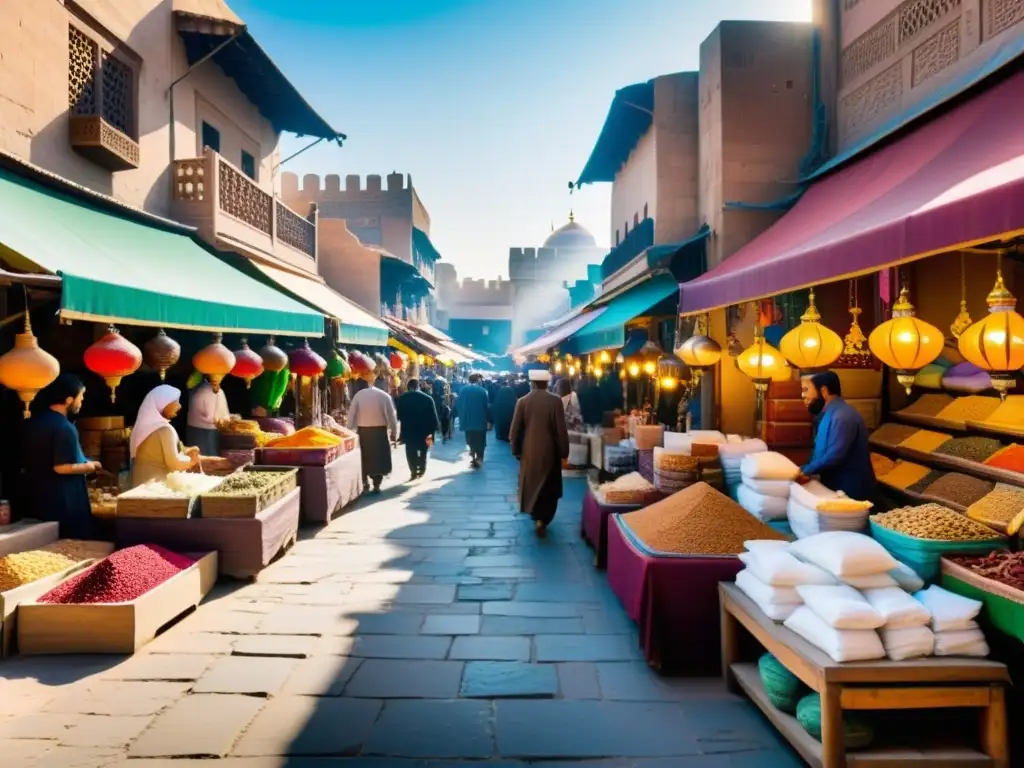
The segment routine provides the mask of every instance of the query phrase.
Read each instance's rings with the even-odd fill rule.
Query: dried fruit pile
[[[82,573],[74,576],[38,599],[42,603],[77,604],[117,603],[133,601],[194,564],[193,559],[155,545],[138,545],[117,551]]]
[[[943,541],[983,541],[997,538],[997,534],[986,526],[939,504],[925,504],[923,505],[898,508],[888,512],[875,515],[871,519],[876,525],[914,538]]]
[[[743,551],[745,541],[756,539],[785,540],[784,536],[755,518],[734,501],[702,481],[653,505],[621,516],[622,520],[637,539],[650,549],[659,552],[678,554],[735,555]]]
[[[983,577],[991,579],[1020,590],[1024,590],[1024,552],[995,551],[983,557],[961,556],[953,556],[948,558],[953,562],[974,572]]]

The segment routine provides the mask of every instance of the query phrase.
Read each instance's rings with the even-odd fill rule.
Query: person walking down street
[[[431,387],[431,393],[440,422],[440,428],[442,435],[442,439],[445,444],[450,437],[453,415],[451,405],[451,390],[448,384],[443,378],[438,377],[433,380]]]
[[[570,447],[562,399],[547,391],[551,374],[544,370],[531,370],[529,375],[534,390],[516,403],[510,432],[512,452],[520,462],[519,489],[521,512],[530,514],[534,521],[537,535],[543,539],[556,513],[558,501],[562,495],[562,462],[568,458]]]
[[[502,442],[509,442],[509,433],[517,399],[515,391],[511,385],[510,380],[506,379],[496,393],[493,406],[494,429],[496,439]]]
[[[439,428],[440,424],[433,398],[420,390],[418,380],[410,379],[407,384],[407,391],[397,399],[397,417],[401,427],[401,434],[404,444],[412,480],[422,477],[425,473],[430,441]]]
[[[373,386],[376,377],[372,372],[363,376],[366,386],[355,394],[352,400],[348,416],[348,428],[357,432],[359,437],[363,476],[367,483],[372,480],[373,493],[379,493],[383,477],[392,474],[391,442],[398,434],[397,416],[393,399],[389,394]]]
[[[480,383],[482,378],[478,373],[470,376],[470,384],[461,390],[457,406],[457,413],[461,429],[465,434],[471,457],[471,466],[478,469],[483,461],[486,444],[486,438],[491,422],[491,412],[488,394]]]

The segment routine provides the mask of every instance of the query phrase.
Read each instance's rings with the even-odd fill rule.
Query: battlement
[[[329,174],[322,178],[316,174],[306,174],[302,178],[300,187],[298,174],[284,171],[281,175],[282,196],[300,196],[307,199],[325,198],[343,200],[371,199],[384,195],[407,193],[413,190],[412,176],[399,173],[391,173],[385,177],[375,174],[367,175],[364,182],[361,176],[353,174],[345,176],[343,189],[340,174]]]
[[[439,299],[446,308],[469,305],[511,306],[514,299],[514,291],[512,282],[501,278],[494,280],[467,278],[460,281],[455,277],[453,272],[451,278],[439,283]]]

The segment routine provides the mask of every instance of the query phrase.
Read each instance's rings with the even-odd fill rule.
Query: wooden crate
[[[59,536],[59,525],[55,522],[43,522],[32,520],[23,520],[6,526],[0,526],[0,557],[13,553],[37,549],[57,541]]]
[[[19,604],[25,601],[34,600],[56,587],[68,578],[113,552],[115,546],[106,542],[93,542],[95,546],[95,556],[81,561],[64,570],[38,580],[4,592],[0,592],[0,645],[0,658],[5,658],[14,652],[15,646],[17,614],[16,610]]]
[[[305,448],[283,447],[265,447],[258,450],[258,463],[266,465],[303,466],[324,466],[332,462],[344,453],[343,443],[338,445],[326,447]]]
[[[118,495],[115,517],[129,518],[183,519],[191,517],[195,509],[198,497],[167,498],[159,497],[145,497]]]
[[[133,601],[123,603],[74,605],[42,603],[31,600],[23,602],[18,607],[17,634],[19,651],[23,654],[65,654],[72,653],[131,654],[155,638],[160,629],[186,611],[196,606],[213,587],[217,577],[217,552],[190,555],[200,558],[196,563]]]
[[[215,492],[202,495],[202,517],[212,519],[235,518],[251,518],[289,493],[297,487],[297,468],[278,468],[273,471],[285,472],[280,481],[262,491],[258,495],[244,496],[219,495]],[[246,468],[246,471],[260,471],[259,467]]]

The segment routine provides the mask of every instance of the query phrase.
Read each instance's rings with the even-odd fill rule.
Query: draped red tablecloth
[[[642,505],[607,505],[600,502],[593,484],[589,484],[584,496],[581,519],[581,536],[595,550],[595,568],[604,569],[607,563],[608,519],[612,513],[624,513],[640,509]]]

